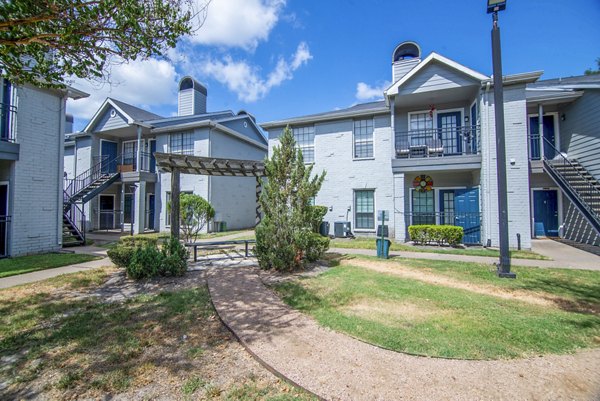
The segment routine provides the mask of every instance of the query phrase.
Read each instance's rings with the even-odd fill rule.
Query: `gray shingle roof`
[[[157,119],[161,119],[164,118],[158,115],[142,109],[112,98],[108,98],[115,104],[128,115],[132,118],[137,121],[145,121]]]
[[[180,116],[168,118],[163,118],[146,121],[155,128],[160,128],[196,122],[202,121],[206,120],[217,121],[224,118],[228,118],[234,116],[234,113],[231,111],[221,111],[217,112],[214,112],[196,115],[184,116]]]
[[[281,126],[297,122],[315,120],[327,120],[349,115],[356,113],[357,114],[361,114],[371,112],[380,112],[388,109],[384,100],[359,104],[346,108],[326,112],[307,115],[269,122],[261,124],[262,128],[270,127]]]
[[[593,75],[586,75],[557,78],[550,79],[540,80],[534,83],[527,86],[533,88],[538,87],[565,86],[569,87],[576,86],[583,88],[587,86],[595,87],[600,85],[600,74]]]

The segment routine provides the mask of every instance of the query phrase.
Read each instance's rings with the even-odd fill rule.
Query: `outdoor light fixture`
[[[504,278],[516,278],[516,274],[510,271],[509,235],[508,212],[507,183],[504,108],[501,51],[500,38],[500,30],[498,24],[498,11],[506,9],[506,0],[487,0],[487,12],[492,13],[493,19],[493,25],[491,33],[492,45],[493,76],[494,92],[496,144],[497,175],[498,195],[499,227],[499,239],[500,257],[497,269],[497,276]]]
[[[505,9],[506,7],[506,0],[487,0],[487,13],[494,13]]]
[[[464,122],[467,123],[469,122],[469,116],[465,116],[464,118]]]

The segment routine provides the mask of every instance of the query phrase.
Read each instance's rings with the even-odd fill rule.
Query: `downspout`
[[[64,199],[63,195],[64,187],[64,138],[66,106],[66,95],[61,98],[61,104],[59,122],[59,148],[58,155],[59,159],[58,184],[58,191],[57,206],[58,210],[57,221],[57,244],[62,248],[63,217]]]
[[[490,94],[491,82],[487,81],[485,90],[487,106],[486,109],[486,130],[487,134],[486,137],[487,141],[486,150],[487,154],[486,163],[487,164],[486,169],[488,173],[486,179],[486,211],[485,215],[486,225],[486,245],[488,239],[491,240],[491,224],[490,207],[491,209],[490,201],[491,197],[490,192],[490,184],[489,186],[490,179],[489,177],[491,173],[491,163],[490,120]]]

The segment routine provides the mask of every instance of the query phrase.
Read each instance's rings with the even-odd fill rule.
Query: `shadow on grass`
[[[106,392],[123,391],[129,387],[137,371],[144,365],[160,366],[174,373],[187,372],[194,367],[187,358],[181,358],[182,336],[193,326],[195,332],[210,331],[222,334],[212,339],[215,344],[227,337],[217,322],[208,318],[214,315],[206,288],[194,289],[148,296],[140,296],[124,303],[105,304],[91,298],[65,300],[53,294],[37,294],[15,301],[5,301],[0,308],[0,355],[3,359],[4,368],[0,373],[0,380],[17,384],[0,391],[0,398],[5,399],[33,398],[46,387],[31,383],[49,370],[57,370],[59,379],[49,384],[59,390],[64,391],[95,388]],[[164,346],[165,352],[158,354],[147,354],[145,350],[154,345]]]

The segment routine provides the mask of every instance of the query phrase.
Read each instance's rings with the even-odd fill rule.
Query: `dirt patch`
[[[399,325],[408,325],[422,322],[433,316],[448,315],[450,311],[425,305],[420,305],[415,303],[403,301],[387,301],[372,299],[363,299],[349,305],[343,306],[338,310],[342,313],[377,322],[386,326],[395,327]]]
[[[357,259],[347,260],[343,259],[339,262],[343,265],[348,265],[362,267],[382,273],[391,274],[400,277],[416,280],[430,284],[464,290],[483,295],[487,295],[509,300],[515,300],[546,307],[554,307],[566,300],[547,294],[537,294],[525,291],[515,290],[508,290],[490,285],[471,283],[454,279],[433,273],[411,268],[398,263],[381,262]]]

